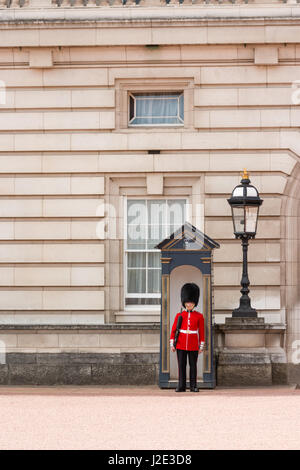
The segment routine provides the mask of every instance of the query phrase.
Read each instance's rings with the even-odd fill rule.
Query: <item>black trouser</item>
[[[177,353],[178,367],[179,383],[178,387],[181,389],[186,389],[186,374],[187,356],[189,357],[190,375],[190,388],[193,388],[197,386],[197,368],[198,350],[192,351],[188,351],[184,350],[176,349]]]

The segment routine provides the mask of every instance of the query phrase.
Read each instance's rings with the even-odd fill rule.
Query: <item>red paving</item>
[[[72,387],[21,387],[1,386],[0,391],[0,449],[77,449],[138,450],[149,449],[160,450],[241,449],[300,449],[300,391],[294,387],[244,388],[235,389],[219,388],[212,390],[201,390],[198,394],[189,392],[178,394],[173,390],[160,390],[157,386],[139,387]]]

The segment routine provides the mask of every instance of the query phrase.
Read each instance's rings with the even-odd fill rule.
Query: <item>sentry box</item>
[[[182,285],[188,282],[195,282],[200,288],[199,304],[194,309],[204,314],[205,328],[205,349],[203,353],[199,354],[197,366],[197,387],[202,388],[214,388],[216,384],[213,348],[212,294],[212,283],[213,249],[221,247],[218,243],[210,238],[188,222],[154,247],[161,250],[161,294],[160,351],[160,363],[159,384],[160,388],[176,388],[178,381],[178,371],[176,353],[170,353],[170,347],[169,340],[172,326],[176,315],[181,309],[180,293]],[[189,386],[189,375],[187,370],[187,386]]]

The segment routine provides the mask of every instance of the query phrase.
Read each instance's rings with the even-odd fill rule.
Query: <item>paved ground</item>
[[[141,387],[15,387],[1,386],[0,391],[0,449],[85,449],[132,450],[153,449],[157,450],[186,449],[300,449],[300,391],[292,387],[253,388],[202,390],[197,394],[188,392],[179,394],[171,390],[160,390],[157,386]]]

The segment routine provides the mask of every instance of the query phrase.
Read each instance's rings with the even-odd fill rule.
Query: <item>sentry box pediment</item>
[[[184,222],[186,223],[183,225],[168,237],[154,247],[163,251],[178,250],[198,250],[196,251],[211,250],[215,248],[219,248],[220,246],[217,242],[212,239],[199,230],[194,226],[188,222]]]
[[[212,286],[211,277],[213,264],[212,255],[214,249],[221,247],[218,243],[186,221],[182,226],[154,247],[161,250],[161,318],[160,341],[160,366],[159,387],[164,388],[173,388],[177,387],[178,372],[176,358],[176,353],[170,353],[169,339],[172,325],[175,317],[181,308],[180,290],[183,284],[187,282],[196,282],[200,288],[200,296],[199,303],[195,310],[200,312],[204,315],[206,344],[204,352],[198,357],[197,380],[198,386],[204,388],[213,388],[215,384],[215,372],[213,348],[212,305]],[[187,379],[187,386],[190,384]]]

